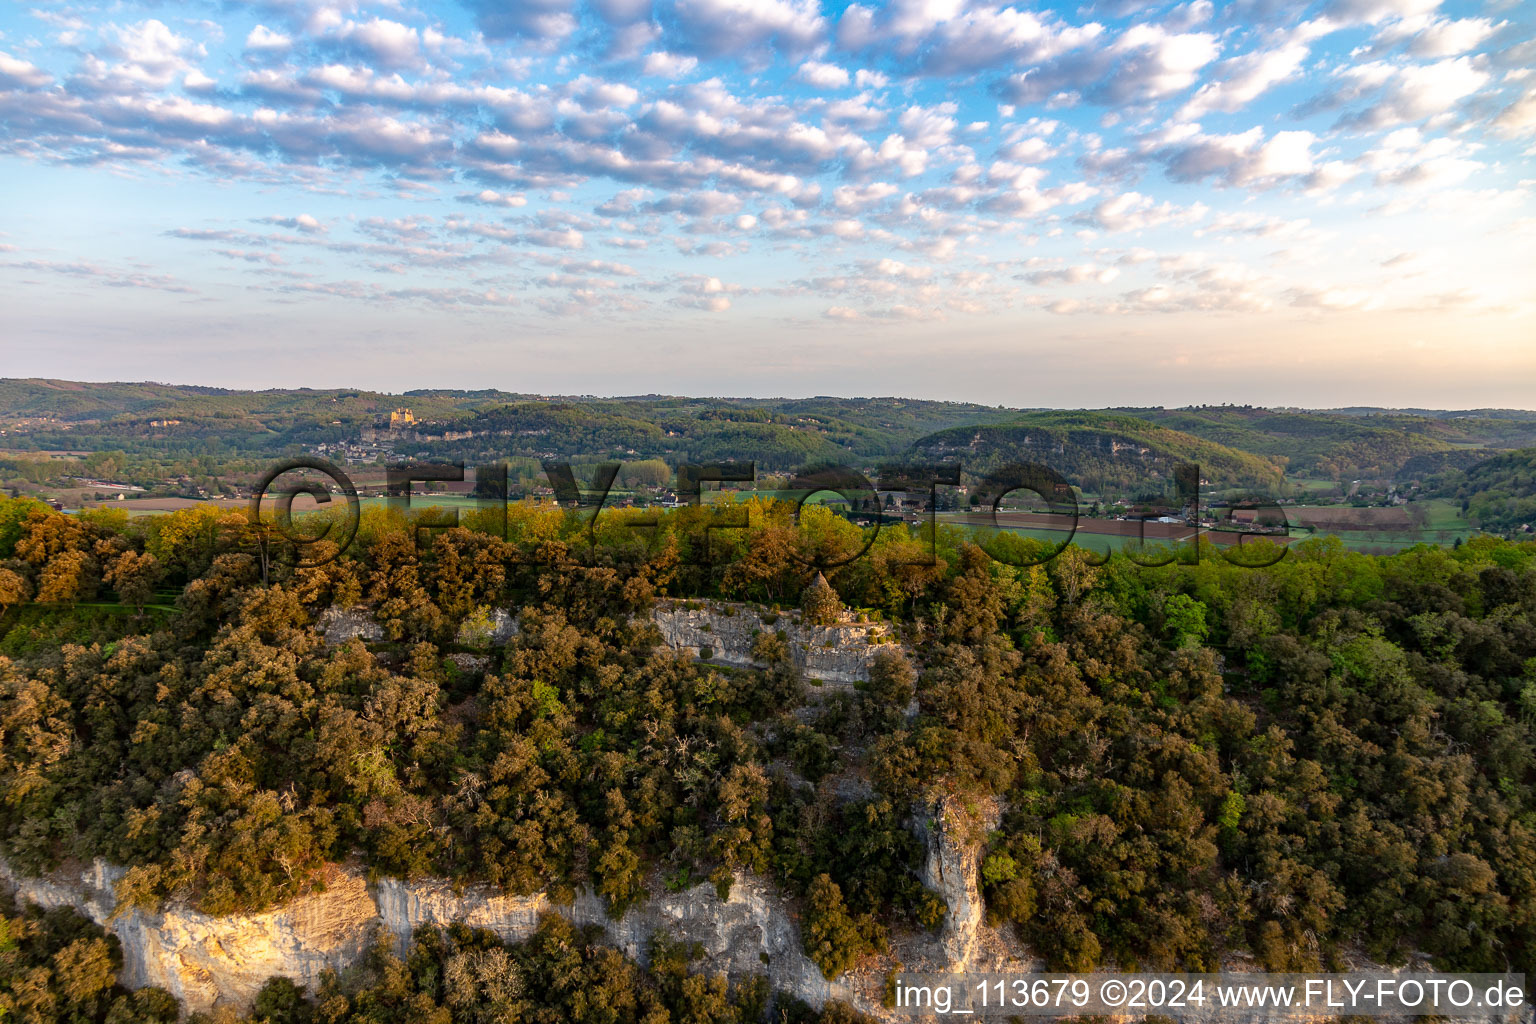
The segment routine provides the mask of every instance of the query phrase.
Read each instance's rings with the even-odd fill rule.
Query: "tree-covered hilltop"
[[[1389,478],[1399,473],[1408,461],[1434,455],[1450,456],[1468,448],[1509,449],[1536,443],[1536,414],[1444,413],[1379,410],[1278,410],[1244,406],[1205,406],[1179,409],[1123,409],[1114,411],[1245,452],[1276,459],[1290,474],[1338,479]]]
[[[381,874],[438,876],[565,898],[590,885],[619,916],[654,884],[730,883],[737,869],[765,875],[801,901],[807,950],[829,976],[880,950],[893,930],[935,928],[947,909],[921,882],[912,815],[940,795],[999,801],[1006,811],[981,854],[986,910],[1056,966],[1210,967],[1243,950],[1271,969],[1333,967],[1357,949],[1389,964],[1421,951],[1447,969],[1536,969],[1536,546],[1479,537],[1453,550],[1422,546],[1385,558],[1353,554],[1331,541],[1303,541],[1267,569],[1241,568],[1207,547],[1154,569],[1072,548],[1039,566],[1044,546],[1014,537],[983,550],[948,529],[928,537],[888,525],[872,539],[829,511],[757,499],[733,508],[581,515],[544,506],[512,505],[505,523],[476,512],[459,528],[421,535],[403,517],[368,509],[352,547],[318,568],[263,554],[244,518],[205,510],[144,519],[60,516],[29,502],[0,502],[0,593],[9,594],[0,664],[0,848],[29,872],[98,855],[132,867],[120,895],[137,904],[184,898],[213,913],[262,908],[308,890],[326,863],[359,857]],[[771,624],[755,642],[761,669],[728,669],[667,650],[648,614],[658,597],[759,601],[780,615],[885,617],[905,643],[876,659],[869,682],[846,694],[805,686]],[[381,639],[328,646],[315,628],[329,608],[363,605]],[[485,641],[495,609],[520,610],[520,630],[501,647]]]
[[[1156,487],[1155,478],[1170,487],[1178,463],[1198,464],[1202,476],[1218,485],[1245,486],[1277,494],[1283,487],[1283,473],[1277,462],[1128,415],[1081,411],[1054,411],[1023,414],[1004,423],[950,428],[917,440],[907,454],[912,461],[960,461],[969,473],[981,475],[1008,464],[1026,461],[1046,465],[1083,489],[1095,493],[1133,494]]]
[[[306,992],[284,977],[268,980],[246,1016],[228,1010],[185,1017],[172,994],[154,987],[129,992],[116,982],[122,959],[118,940],[70,909],[17,908],[0,895],[0,1020],[39,1024],[221,1024],[498,1024],[515,1020],[539,1024],[762,1024],[772,997],[761,977],[736,982],[692,970],[696,951],[661,934],[653,938],[644,967],[556,915],[547,915],[527,942],[506,945],[490,933],[461,926],[422,930],[403,959],[382,938],[359,964],[340,974],[328,974],[314,992]],[[774,1024],[863,1024],[868,1018],[832,1001],[819,1011],[781,996],[772,1002]]]

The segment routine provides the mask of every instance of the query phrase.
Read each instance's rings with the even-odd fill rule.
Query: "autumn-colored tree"
[[[10,568],[0,567],[0,618],[11,607],[25,602],[30,594],[31,588],[27,578]]]
[[[725,572],[723,589],[726,594],[737,598],[777,603],[791,596],[794,589],[803,578],[804,567],[794,560],[795,533],[788,525],[778,522],[770,522],[753,530],[744,556],[730,563]]]
[[[1059,589],[1064,600],[1069,604],[1075,604],[1081,596],[1094,586],[1098,575],[1092,561],[1093,555],[1076,545],[1069,545],[1049,563],[1049,570]]]
[[[39,603],[71,603],[88,599],[95,594],[95,561],[82,550],[66,550],[52,556],[41,570],[36,598]]]
[[[109,563],[104,576],[117,592],[120,601],[133,605],[138,613],[142,613],[144,605],[153,599],[155,589],[160,577],[160,566],[158,560],[151,554],[129,550],[122,553]]]
[[[15,545],[15,555],[40,570],[56,556],[68,552],[84,552],[90,548],[89,536],[84,524],[76,518],[59,514],[42,505],[30,505],[21,524],[21,534]]]

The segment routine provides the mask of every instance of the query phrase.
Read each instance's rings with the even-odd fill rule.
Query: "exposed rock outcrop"
[[[823,627],[800,623],[797,612],[774,615],[751,605],[713,601],[658,601],[652,616],[669,648],[697,653],[707,647],[714,661],[745,667],[765,667],[752,658],[753,640],[763,630],[784,632],[796,668],[808,679],[846,684],[867,680],[870,664],[877,653],[896,640],[887,623],[846,621]]]
[[[981,922],[980,895],[976,888],[979,832],[966,809],[941,801],[931,827],[920,828],[929,846],[923,880],[939,891],[952,909],[941,935],[910,934],[897,937],[890,955],[871,961],[830,983],[803,951],[797,910],[768,880],[739,872],[725,901],[708,882],[677,892],[654,885],[651,899],[614,921],[599,897],[584,889],[570,906],[555,904],[547,895],[511,896],[480,886],[458,892],[446,882],[384,879],[370,885],[359,871],[333,867],[320,890],[267,913],[214,917],[174,903],[154,913],[119,907],[114,888],[124,871],[101,861],[41,878],[17,874],[0,860],[0,877],[21,899],[47,906],[71,906],[118,936],[124,953],[123,981],[132,988],[153,985],[168,989],[193,1012],[224,1004],[247,1008],[269,976],[284,976],[312,988],[327,969],[339,970],[356,961],[380,932],[392,936],[403,952],[417,930],[459,922],[490,930],[507,941],[521,941],[533,934],[543,913],[560,913],[580,925],[600,925],[607,941],[642,962],[657,930],[699,945],[705,955],[699,969],[739,977],[765,973],[774,990],[819,1006],[829,999],[841,999],[881,1019],[897,1019],[879,1006],[886,971],[898,961],[913,969],[945,971],[1004,964],[998,957],[977,959],[976,949],[989,929]]]
[[[915,824],[924,837],[927,854],[921,876],[923,883],[944,898],[948,911],[936,941],[935,959],[948,971],[1038,970],[1038,963],[1011,929],[996,929],[985,925],[985,905],[980,889],[981,852],[988,833],[999,826],[1002,808],[990,797],[974,804],[946,795],[935,800],[928,816],[920,817]]]
[[[215,917],[184,907],[167,907],[154,914],[131,907],[113,917],[118,902],[113,887],[124,871],[98,860],[84,870],[43,879],[15,875],[0,862],[0,873],[20,898],[46,907],[71,906],[118,936],[125,956],[121,979],[129,987],[159,986],[174,994],[190,1011],[205,1010],[219,1003],[248,1007],[265,981],[275,975],[286,976],[305,986],[316,985],[325,969],[343,969],[363,955],[378,920],[376,905],[362,877],[339,869],[331,871],[323,891],[293,901],[271,912]]]
[[[601,899],[584,889],[570,906],[555,905],[544,893],[526,897],[509,896],[475,887],[460,895],[443,882],[410,883],[386,878],[377,885],[376,897],[382,925],[405,945],[416,930],[459,921],[491,931],[507,941],[520,941],[532,935],[542,914],[556,912],[578,924],[602,926],[607,941],[637,960],[645,960],[651,936],[659,930],[702,947],[706,969],[736,977],[766,973],[774,989],[820,1006],[827,998],[852,998],[845,986],[827,981],[803,952],[794,913],[770,883],[749,874],[736,875],[728,899],[721,901],[712,884],[704,883],[679,892],[663,891],[617,920],[610,918]]]
[[[357,605],[345,608],[336,606],[327,607],[316,620],[315,627],[323,636],[327,646],[340,646],[355,638],[360,638],[366,643],[377,643],[385,637],[382,627],[373,620],[371,612],[366,606]]]
[[[483,649],[495,646],[503,646],[512,638],[520,634],[520,617],[503,608],[488,608],[482,607],[473,613],[461,623],[456,639],[460,643]]]

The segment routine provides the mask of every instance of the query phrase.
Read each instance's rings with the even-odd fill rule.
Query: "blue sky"
[[[971,0],[913,0],[883,5],[787,0],[556,0],[372,3],[325,0],[189,3],[11,3],[0,14],[0,286],[7,296],[0,374],[269,386],[486,387],[559,393],[900,394],[1028,405],[1176,404],[1201,401],[1535,407],[1536,51],[1529,3],[1359,0],[1009,5]]]

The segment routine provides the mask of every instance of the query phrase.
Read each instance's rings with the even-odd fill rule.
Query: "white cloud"
[[[1242,133],[1219,135],[1177,130],[1175,140],[1157,149],[1153,154],[1163,162],[1170,177],[1181,182],[1200,181],[1213,176],[1229,185],[1238,186],[1273,184],[1279,179],[1311,174],[1316,167],[1309,148],[1317,140],[1313,132],[1302,130],[1277,132],[1266,141],[1262,127],[1254,127]]]
[[[278,52],[285,51],[291,48],[293,40],[288,36],[268,28],[262,24],[257,24],[247,36],[244,44],[246,50],[260,52]]]
[[[1380,296],[1367,290],[1333,287],[1294,287],[1285,292],[1291,305],[1296,307],[1339,312],[1354,312],[1371,310],[1379,307],[1382,303]]]
[[[488,205],[504,207],[522,207],[526,205],[527,201],[523,195],[513,194],[504,194],[488,188],[477,193],[458,196],[461,201],[471,202],[483,205]]]
[[[811,50],[824,36],[827,26],[816,0],[675,0],[672,9],[677,39],[684,49],[708,56],[735,55],[769,45],[786,54],[795,55]]]
[[[840,18],[837,31],[839,45],[850,51],[870,50],[884,53],[916,73],[931,75],[967,74],[995,66],[1036,64],[1087,44],[1102,34],[1102,26],[1092,22],[1078,27],[1016,6],[1001,7],[988,3],[967,3],[962,0],[897,0],[878,8],[857,4],[849,5]]]
[[[1165,224],[1186,224],[1198,222],[1209,212],[1209,208],[1198,202],[1188,207],[1180,207],[1169,201],[1158,203],[1150,197],[1132,190],[1103,200],[1077,218],[1079,222],[1112,232],[1143,230]]]
[[[295,216],[285,217],[272,216],[258,219],[260,223],[265,223],[297,230],[307,234],[314,234],[323,233],[327,228],[315,217],[307,213]]]
[[[1083,97],[1097,104],[1114,105],[1149,103],[1167,99],[1196,84],[1201,69],[1216,59],[1220,51],[1216,37],[1209,33],[1171,32],[1155,23],[1134,24],[1103,47],[1071,52],[1003,80],[999,88],[1004,98],[1014,104],[1042,103],[1067,108]]]
[[[1495,120],[1494,124],[1500,132],[1506,135],[1522,135],[1536,132],[1536,89],[1527,92],[1501,111]]]
[[[645,75],[669,78],[679,78],[690,74],[699,65],[696,57],[672,54],[662,51],[656,51],[647,55],[641,67]]]
[[[1341,73],[1347,84],[1344,95],[1351,99],[1367,93],[1378,84],[1381,90],[1375,101],[1364,108],[1341,119],[1340,125],[1349,129],[1373,131],[1421,119],[1449,111],[1460,101],[1478,91],[1489,79],[1488,73],[1478,67],[1467,56],[1433,63],[1397,67],[1376,63],[1347,68]]]
[[[1451,19],[1425,16],[1418,16],[1389,24],[1380,31],[1375,39],[1384,46],[1407,40],[1407,53],[1420,58],[1439,58],[1455,56],[1473,50],[1490,37],[1506,23],[1484,18]]]
[[[157,19],[148,19],[128,26],[111,26],[103,33],[107,41],[100,54],[87,54],[74,81],[95,90],[126,94],[145,89],[162,89],[178,75],[191,69],[190,57],[205,54],[205,48],[190,38],[179,35]]]
[[[857,211],[880,202],[897,194],[900,190],[896,185],[886,182],[873,182],[868,184],[856,186],[852,185],[840,186],[832,192],[832,203],[839,211]]]
[[[1209,111],[1234,112],[1243,108],[1274,86],[1297,75],[1310,50],[1304,43],[1291,42],[1275,49],[1248,53],[1221,62],[1211,71],[1211,80],[1202,85],[1180,111],[1178,117],[1187,120],[1196,120]]]
[[[1064,267],[1029,271],[1019,276],[1035,285],[1057,284],[1076,285],[1088,283],[1107,284],[1116,279],[1121,272],[1114,266],[1102,267],[1090,264],[1083,264]]]
[[[1364,23],[1374,24],[1393,18],[1411,18],[1429,14],[1439,7],[1441,0],[1335,0],[1322,10],[1325,17],[1344,24]]]
[[[339,39],[359,46],[370,54],[385,67],[394,68],[412,66],[419,62],[420,36],[416,28],[394,21],[375,17],[366,23],[346,22],[336,34]]]
[[[800,66],[796,76],[799,80],[819,89],[834,89],[846,87],[850,81],[849,73],[845,69],[833,64],[816,61],[807,61]]]
[[[51,76],[34,65],[27,61],[16,58],[0,50],[0,85],[11,87],[39,87],[49,84],[52,80]]]
[[[523,236],[526,241],[535,246],[576,250],[584,248],[584,238],[581,233],[573,229],[568,228],[563,230],[537,230],[528,232]]]
[[[673,303],[677,305],[701,309],[711,312],[725,312],[731,308],[730,294],[740,291],[739,286],[724,284],[719,277],[704,275],[692,275],[682,279],[678,283],[680,293]]]
[[[574,13],[572,0],[518,0],[511,2],[504,0],[463,0],[476,15],[477,24],[487,37],[493,39],[524,38],[546,45],[553,45],[576,31],[578,23]]]

